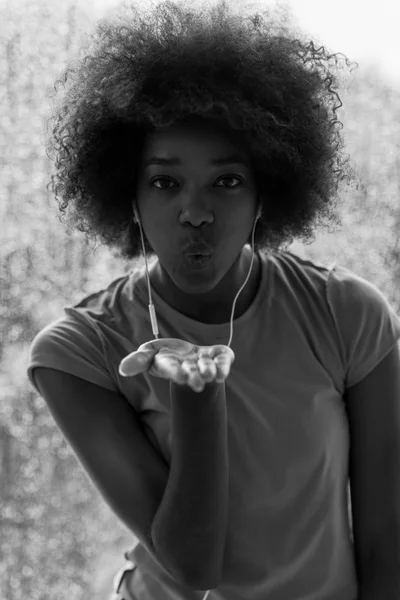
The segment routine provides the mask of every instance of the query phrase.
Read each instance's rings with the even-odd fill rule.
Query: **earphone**
[[[149,313],[152,326],[152,330],[154,337],[158,340],[159,335],[157,319],[152,299],[146,252],[145,251],[144,240],[141,221],[137,208],[134,204],[133,208],[134,216],[134,222],[139,225],[140,230],[143,254],[145,259],[149,301]],[[245,286],[250,276],[254,258],[254,237],[255,227],[258,220],[262,215],[262,207],[259,205],[252,230],[252,257],[250,267],[245,281],[236,295],[233,303],[230,324],[230,336],[228,344],[229,348],[231,344],[233,335],[233,321],[236,302],[241,292]],[[179,340],[175,340],[168,337],[164,342],[179,342]],[[202,600],[206,600],[211,590],[207,590]],[[187,342],[181,342],[187,344]]]

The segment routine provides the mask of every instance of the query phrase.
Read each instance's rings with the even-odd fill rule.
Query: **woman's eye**
[[[225,187],[228,189],[234,189],[240,186],[242,182],[242,180],[235,176],[226,176],[221,178],[218,182],[218,183],[225,180],[235,180],[239,182],[239,183],[233,186],[231,185],[225,185],[221,187]],[[152,184],[154,184],[160,181],[165,181],[168,183],[173,183],[170,179],[164,178],[158,178],[154,180],[153,179]],[[169,187],[161,186],[163,187],[155,186],[159,189],[172,189]]]
[[[224,186],[222,187],[234,188],[239,187],[240,184],[241,186],[242,180],[235,176],[226,176],[222,178],[218,181],[229,180],[235,180],[239,182],[239,183],[233,186],[232,185]]]
[[[150,183],[154,184],[160,181],[167,181],[169,183],[173,183],[172,181],[165,178],[158,178],[154,180]],[[166,189],[165,187],[161,187],[155,186],[159,189]]]

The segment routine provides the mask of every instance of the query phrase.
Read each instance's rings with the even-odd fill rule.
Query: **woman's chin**
[[[207,293],[216,287],[215,277],[214,269],[195,270],[183,268],[176,272],[175,272],[172,279],[174,283],[183,293],[195,294]]]

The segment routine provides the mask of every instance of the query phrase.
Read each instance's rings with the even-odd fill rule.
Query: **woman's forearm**
[[[170,381],[172,449],[169,478],[163,498],[152,524],[152,539],[157,555],[176,577],[194,589],[211,589],[217,586],[221,577],[226,535],[229,494],[229,475],[225,384],[207,384],[203,392],[197,393],[187,386],[181,386]]]

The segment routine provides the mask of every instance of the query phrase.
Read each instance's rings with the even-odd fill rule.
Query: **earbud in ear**
[[[133,219],[136,224],[140,223],[139,222],[139,215],[136,207],[133,208],[134,215],[134,219]]]
[[[262,213],[262,209],[260,206],[257,212],[256,220],[257,220],[261,217]]]

